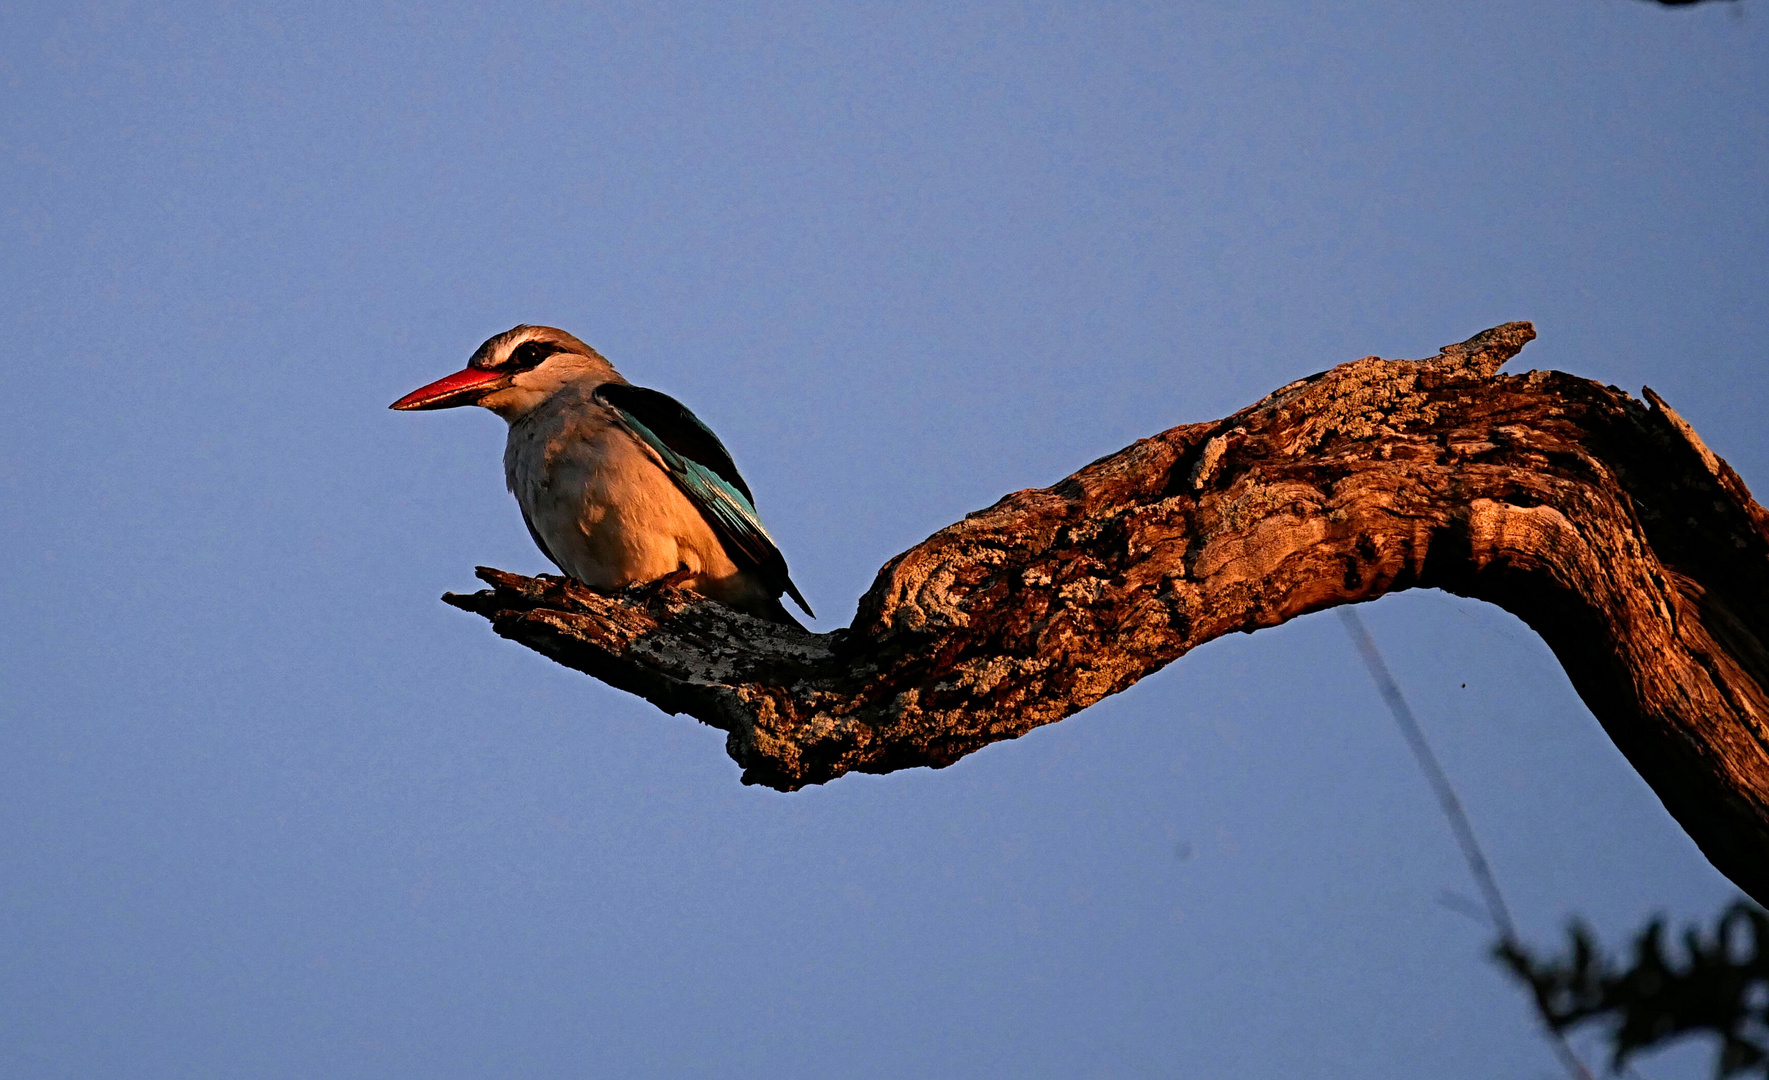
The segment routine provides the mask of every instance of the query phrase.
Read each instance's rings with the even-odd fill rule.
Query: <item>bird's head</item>
[[[592,385],[621,380],[610,364],[592,348],[569,333],[555,328],[523,324],[488,339],[472,355],[466,368],[420,388],[393,403],[390,408],[405,411],[438,409],[472,405],[484,406],[511,421],[528,412],[566,385],[584,383]]]

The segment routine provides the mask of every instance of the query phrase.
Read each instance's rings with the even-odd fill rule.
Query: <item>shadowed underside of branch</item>
[[[789,791],[848,773],[944,766],[983,746],[1058,720],[1128,686],[1212,638],[1276,625],[1306,613],[1422,586],[1491,601],[1540,632],[1608,734],[1715,865],[1760,902],[1769,901],[1769,518],[1734,472],[1650,389],[1645,405],[1617,389],[1555,371],[1500,377],[1497,369],[1535,336],[1528,323],[1507,323],[1423,361],[1359,359],[1298,382],[1221,421],[1178,426],[1091,464],[1051,488],[1016,491],[888,562],[861,600],[851,627],[822,635],[761,621],[667,586],[604,594],[565,580],[479,570],[491,589],[445,600],[491,619],[496,631],[561,663],[728,732],[727,748],[750,782]]]

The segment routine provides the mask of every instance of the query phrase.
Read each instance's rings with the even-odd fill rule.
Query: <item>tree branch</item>
[[[1555,371],[1500,377],[1497,369],[1535,336],[1529,323],[1509,323],[1420,361],[1363,358],[1289,385],[1223,421],[1178,426],[1091,464],[1051,488],[1017,491],[888,562],[860,602],[852,626],[822,636],[764,622],[675,589],[643,587],[608,596],[569,581],[479,569],[491,589],[445,601],[490,618],[496,631],[566,665],[723,730],[745,781],[788,791],[856,772],[946,766],[980,747],[1058,720],[1132,684],[1208,640],[1410,588],[1429,587],[1490,601],[1520,617],[1543,637],[1612,739],[1716,866],[1760,902],[1769,900],[1769,517],[1727,465],[1650,389],[1645,405],[1617,389]]]

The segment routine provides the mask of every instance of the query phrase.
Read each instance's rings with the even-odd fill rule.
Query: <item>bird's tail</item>
[[[780,597],[776,596],[767,600],[765,604],[758,605],[752,613],[772,621],[793,626],[802,630],[806,629],[787,609],[782,602]]]

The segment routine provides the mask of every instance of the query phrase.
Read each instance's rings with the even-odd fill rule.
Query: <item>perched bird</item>
[[[665,578],[749,614],[797,625],[778,598],[785,592],[808,614],[815,616],[790,578],[784,558],[758,517],[751,493],[719,438],[683,405],[661,392],[631,385],[599,353],[569,333],[547,326],[519,325],[486,341],[470,358],[467,368],[412,392],[391,405],[395,410],[428,410],[478,404],[500,415],[509,425],[504,459],[506,480],[537,546],[565,575],[604,591]]]

